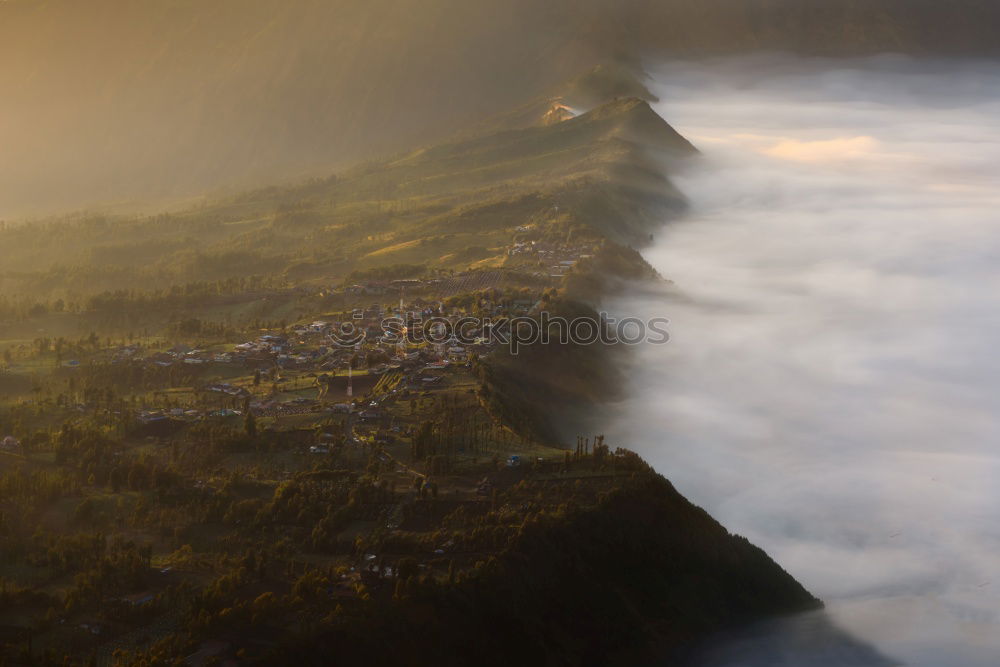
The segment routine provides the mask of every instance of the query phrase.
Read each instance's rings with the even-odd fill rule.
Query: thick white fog
[[[691,212],[662,231],[645,257],[675,285],[672,291],[649,292],[614,303],[614,312],[671,318],[671,343],[641,348],[631,375],[632,394],[608,434],[642,453],[689,498],[766,550],[828,605],[824,618],[893,661],[916,665],[1000,665],[1000,356],[994,348],[1000,339],[1000,66],[995,63],[930,63],[887,57],[874,60],[794,63],[774,58],[665,66],[656,72],[659,113],[705,153],[699,164],[675,180],[691,199]],[[785,655],[786,664],[821,664],[868,664],[856,651],[806,641],[788,656],[788,641],[745,637],[730,648],[715,647],[716,664],[770,664]],[[766,643],[774,653],[763,659],[752,654]]]

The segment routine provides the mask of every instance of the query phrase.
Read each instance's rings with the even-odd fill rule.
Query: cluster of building
[[[170,422],[194,422],[209,417],[225,418],[242,415],[241,410],[229,408],[209,409],[201,409],[189,407],[176,407],[172,408],[163,408],[140,410],[135,417],[140,424],[147,425]]]
[[[589,244],[554,243],[524,238],[517,239],[507,248],[507,255],[512,258],[533,259],[540,265],[544,266],[546,270],[535,274],[554,279],[562,279],[579,261],[591,258],[593,249]],[[526,227],[519,227],[518,231],[531,231]]]
[[[22,448],[20,442],[12,436],[9,435],[0,440],[0,451],[11,453],[20,453]]]

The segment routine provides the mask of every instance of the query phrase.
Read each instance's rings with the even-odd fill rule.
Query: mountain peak
[[[617,124],[617,131],[622,138],[658,149],[680,154],[693,154],[698,152],[696,148],[657,113],[646,100],[635,97],[622,97],[610,101],[595,108],[579,117],[581,121],[585,120],[603,122],[614,120]]]

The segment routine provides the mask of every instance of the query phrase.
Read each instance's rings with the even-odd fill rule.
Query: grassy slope
[[[581,117],[554,125],[506,129],[413,152],[384,162],[371,162],[331,177],[296,186],[265,188],[172,214],[136,218],[86,217],[11,226],[0,232],[0,251],[5,291],[45,296],[83,295],[128,285],[133,289],[163,289],[179,283],[260,275],[296,282],[332,283],[353,271],[401,263],[424,264],[432,268],[463,269],[490,256],[500,261],[516,226],[535,221],[548,222],[559,216],[564,225],[586,223],[602,232],[622,239],[642,234],[624,210],[640,188],[651,207],[680,206],[681,198],[654,168],[636,141],[653,140],[652,147],[684,153],[693,149],[655,114],[644,101],[629,99],[608,103]]]

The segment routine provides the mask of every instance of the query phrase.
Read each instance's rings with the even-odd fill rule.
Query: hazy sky
[[[684,298],[654,291],[614,305],[617,311],[670,317],[673,342],[641,351],[633,375],[637,392],[612,431],[618,443],[636,448],[693,500],[733,530],[756,542],[827,603],[833,622],[892,658],[916,665],[997,665],[1000,649],[1000,426],[998,412],[1000,309],[1000,71],[995,65],[922,63],[885,59],[797,65],[764,59],[664,67],[657,75],[660,113],[706,153],[701,164],[676,180],[694,204],[690,215],[657,235],[658,245],[645,254]],[[852,664],[827,655],[828,664]]]
[[[996,53],[1000,8],[987,0],[733,0],[705,2],[686,0],[365,0],[0,0],[0,219],[93,207],[154,210],[209,192],[299,179],[448,137],[495,112],[511,109],[614,57],[652,52],[703,53],[769,47],[828,54],[865,53],[884,48],[943,53]]]

